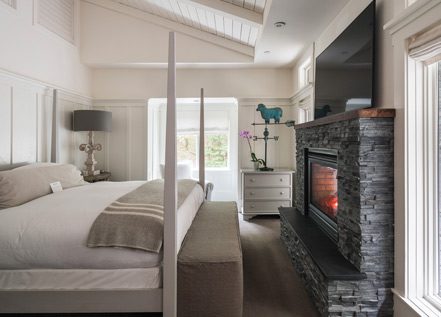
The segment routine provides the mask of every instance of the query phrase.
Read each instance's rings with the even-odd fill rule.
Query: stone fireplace
[[[393,155],[394,110],[384,109],[363,109],[327,117],[296,126],[296,158],[297,164],[294,208],[281,208],[281,237],[286,245],[296,269],[302,277],[322,316],[393,316],[393,304],[391,290],[393,283],[394,252]]]

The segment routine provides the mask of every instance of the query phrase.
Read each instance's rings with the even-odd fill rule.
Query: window
[[[407,297],[413,305],[429,316],[438,316],[441,311],[441,211],[441,119],[441,102],[440,98],[441,82],[441,65],[438,61],[441,57],[441,42],[431,41],[430,50],[427,49],[428,40],[433,39],[432,33],[413,39],[410,45],[408,68],[408,96],[406,130],[407,149],[406,160],[406,180],[407,188],[406,192],[407,238]]]
[[[212,132],[205,135],[205,162],[206,168],[229,168],[229,136],[228,131],[222,131],[218,132]],[[179,134],[177,140],[177,151],[178,161],[192,161],[194,170],[198,168],[198,162],[199,138],[198,134],[194,133],[192,134]]]
[[[311,58],[309,58],[301,64],[298,71],[299,81],[299,88],[302,88],[312,82],[312,65]]]
[[[237,100],[233,98],[205,98],[205,179],[215,185],[212,195],[213,200],[223,200],[228,201],[237,200],[238,194],[238,161],[239,157],[238,150],[238,115],[239,111]],[[180,162],[184,161],[192,163],[192,178],[198,178],[199,158],[199,106],[199,99],[189,98],[178,98],[177,103],[177,157]],[[165,145],[166,99],[150,99],[148,103],[148,159],[147,163],[148,179],[161,178],[161,165],[165,160]]]

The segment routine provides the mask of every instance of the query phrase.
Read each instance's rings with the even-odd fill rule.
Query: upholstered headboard
[[[4,171],[11,170],[15,168],[31,164],[28,162],[20,162],[22,163],[8,164],[4,165],[0,165],[0,171]]]

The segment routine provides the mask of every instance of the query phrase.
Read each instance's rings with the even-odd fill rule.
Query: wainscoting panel
[[[31,90],[14,88],[12,96],[12,163],[27,162],[37,161],[37,111],[38,107],[37,102],[37,94]]]
[[[0,164],[10,164],[11,158],[11,86],[1,83],[0,84]]]
[[[22,162],[33,162],[37,161],[46,162],[50,160],[52,123],[53,87],[28,78],[0,70],[0,164],[8,164]],[[91,104],[90,99],[59,90],[58,101],[58,115],[59,121],[57,125],[59,162],[76,164],[80,168],[84,160],[77,146],[87,140],[84,133],[74,133],[71,128],[71,121],[72,111],[78,109],[87,109]]]
[[[103,144],[103,151],[99,152],[95,155],[98,162],[98,168],[112,172],[112,181],[147,180],[147,101],[134,100],[124,101],[112,100],[108,101],[104,100],[96,100],[92,109],[103,110],[112,112],[112,132],[108,133],[102,132],[96,133],[96,142]]]

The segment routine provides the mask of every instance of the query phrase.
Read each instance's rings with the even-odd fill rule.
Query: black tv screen
[[[315,108],[314,115],[315,119],[351,110],[372,107],[374,104],[373,100],[374,96],[374,74],[375,10],[375,1],[373,1],[316,59],[315,94]]]

